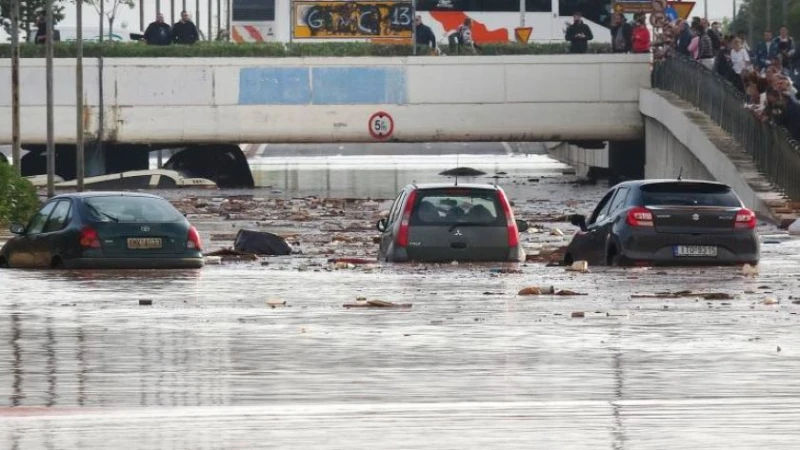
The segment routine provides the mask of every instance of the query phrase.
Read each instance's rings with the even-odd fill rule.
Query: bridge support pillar
[[[608,158],[610,171],[620,180],[628,180],[643,179],[645,175],[645,139],[630,141],[613,141],[609,142],[609,149]]]

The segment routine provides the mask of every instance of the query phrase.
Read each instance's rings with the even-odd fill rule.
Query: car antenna
[[[682,176],[683,168],[681,165],[679,172],[678,178],[677,179],[678,181],[682,181]]]

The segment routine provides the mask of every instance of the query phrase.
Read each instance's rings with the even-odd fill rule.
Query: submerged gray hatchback
[[[381,233],[378,260],[386,262],[404,262],[408,261],[431,262],[470,261],[524,261],[525,255],[519,240],[519,232],[527,230],[527,223],[515,220],[510,202],[501,188],[487,184],[470,184],[458,185],[439,183],[440,184],[408,185],[399,193],[390,210],[388,217],[380,220],[376,226]]]

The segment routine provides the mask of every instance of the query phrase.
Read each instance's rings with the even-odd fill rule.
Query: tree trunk
[[[113,42],[113,27],[115,19],[115,17],[111,16],[109,18],[108,16],[109,32],[108,30],[109,36],[109,41]]]

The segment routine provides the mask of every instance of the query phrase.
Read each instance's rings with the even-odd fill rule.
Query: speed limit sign
[[[368,123],[369,131],[372,137],[376,139],[383,140],[388,139],[393,134],[394,128],[394,123],[392,118],[387,112],[379,111],[371,116]]]

